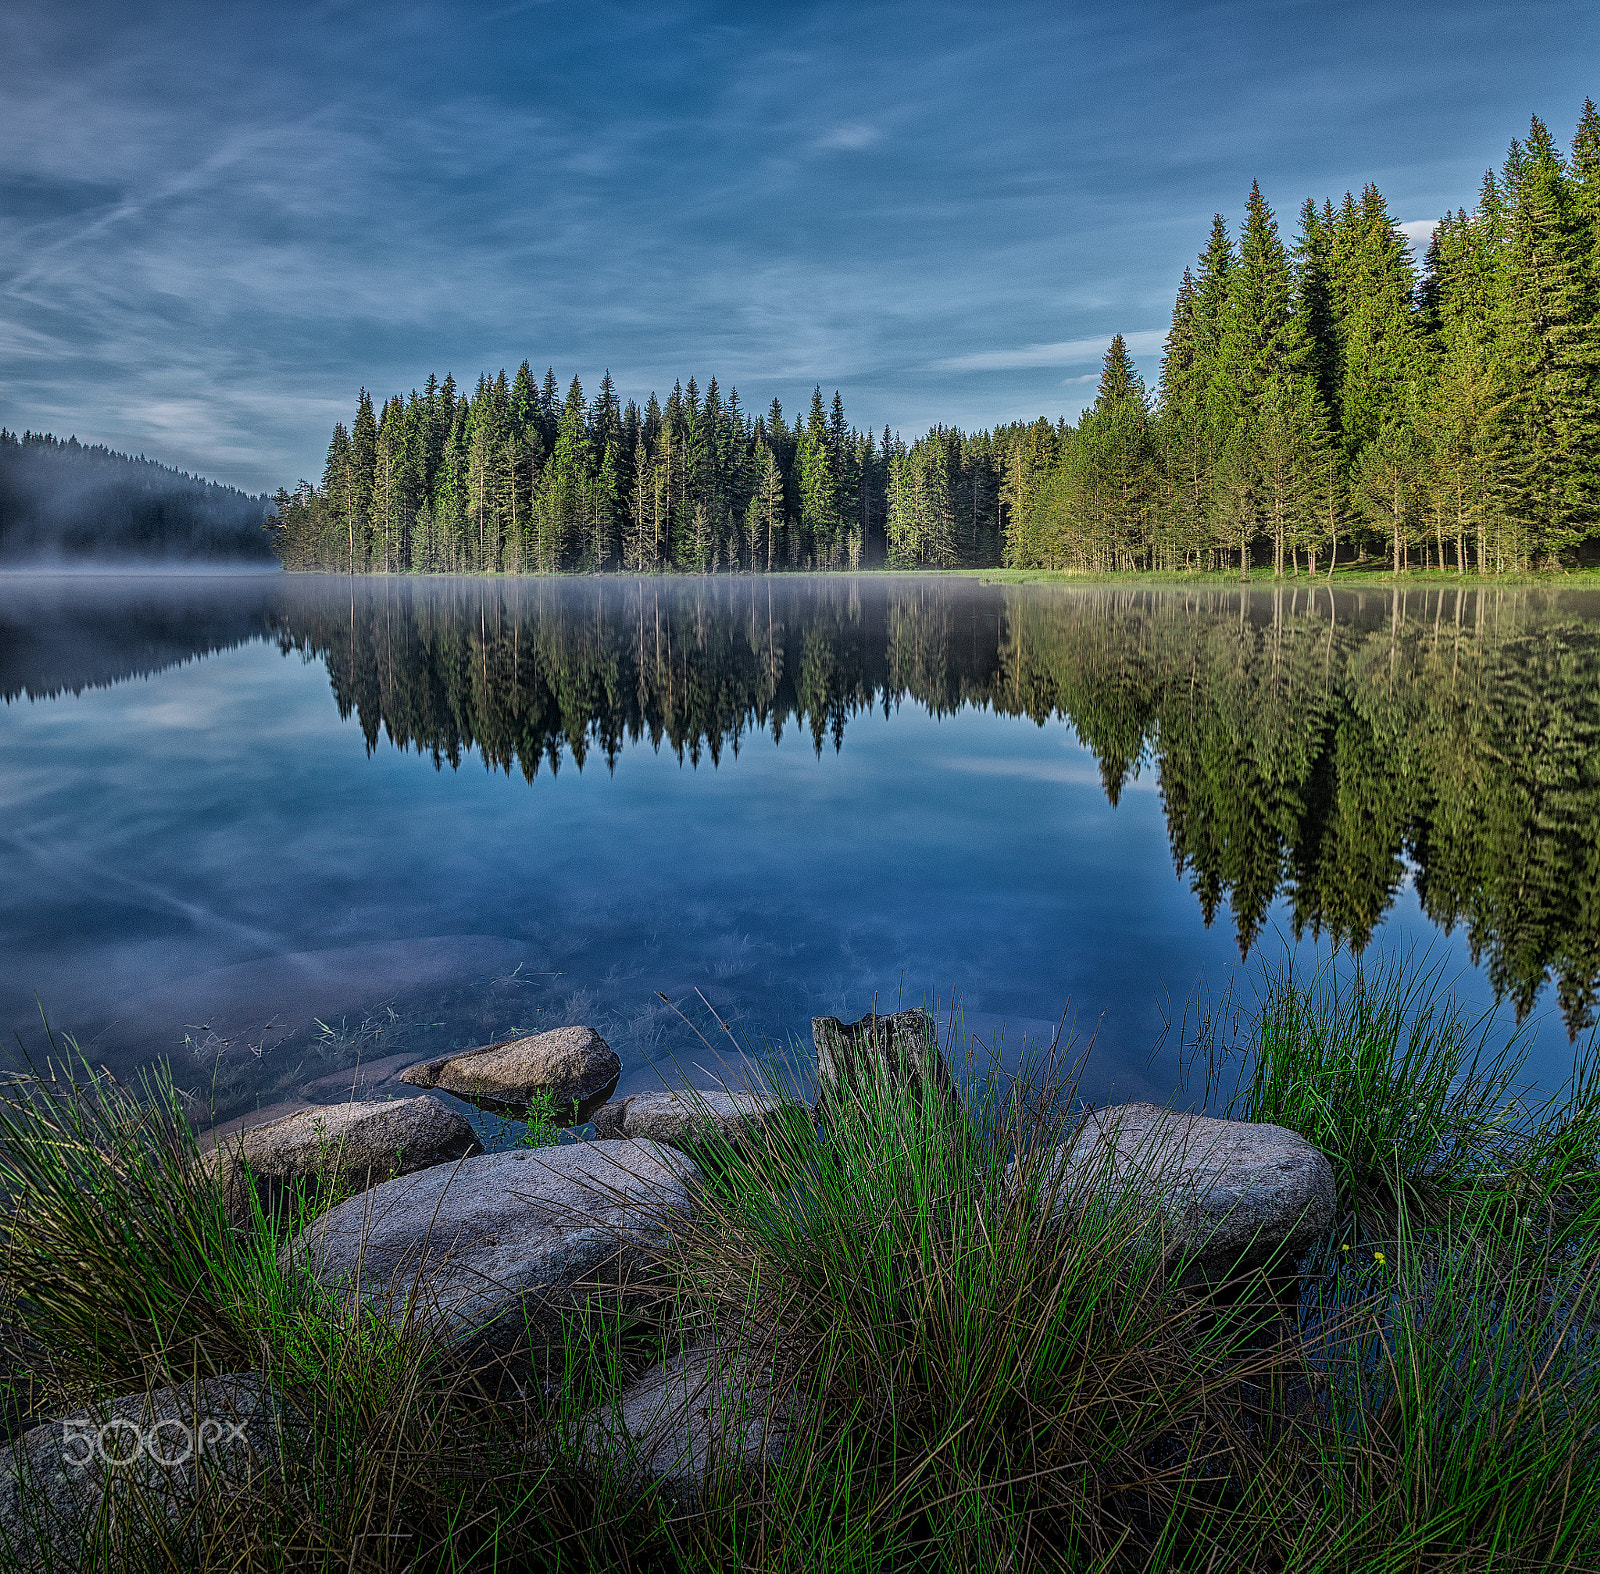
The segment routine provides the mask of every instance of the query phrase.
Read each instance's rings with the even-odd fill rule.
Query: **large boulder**
[[[685,1090],[674,1092],[662,1091],[634,1095],[623,1101],[617,1124],[623,1137],[655,1141],[676,1147],[700,1137],[710,1135],[735,1138],[759,1126],[782,1107],[778,1099],[749,1091]]]
[[[1334,1222],[1337,1190],[1329,1160],[1298,1133],[1272,1124],[1238,1122],[1179,1113],[1146,1102],[1093,1110],[1076,1136],[1046,1160],[1041,1195],[1052,1198],[1057,1213],[1079,1209],[1095,1195],[1134,1189],[1171,1250],[1185,1260],[1191,1276],[1209,1281],[1269,1260],[1288,1265]]]
[[[225,1188],[231,1206],[240,1211],[247,1205],[251,1184],[268,1209],[299,1186],[315,1187],[323,1196],[362,1191],[387,1180],[482,1152],[482,1147],[468,1121],[434,1097],[420,1096],[409,1099],[332,1105],[296,1112],[259,1126],[248,1127],[219,1141],[208,1160]]]
[[[560,1123],[578,1123],[609,1097],[620,1077],[620,1058],[591,1027],[569,1026],[517,1039],[502,1041],[413,1066],[401,1074],[400,1080],[412,1086],[441,1089],[486,1109],[523,1116],[535,1095],[548,1095]]]
[[[243,1372],[118,1399],[33,1428],[0,1450],[0,1565],[21,1570],[102,1566],[88,1549],[104,1550],[104,1539],[116,1518],[135,1525],[143,1518],[178,1524],[201,1491],[221,1492],[225,1501],[279,1474],[284,1430],[304,1423],[287,1421],[280,1402],[256,1373]]]
[[[603,1305],[626,1308],[659,1273],[659,1259],[674,1221],[690,1214],[699,1173],[693,1162],[672,1149],[641,1141],[610,1141],[484,1154],[384,1183],[330,1210],[284,1248],[284,1256],[305,1262],[323,1285],[352,1288],[396,1322],[410,1312],[435,1328],[462,1353],[520,1365],[559,1340],[563,1321],[598,1296]]]
[[[811,1019],[817,1062],[818,1112],[826,1118],[831,1105],[844,1100],[907,1093],[919,1104],[929,1094],[947,1109],[952,1119],[965,1118],[949,1072],[939,1047],[936,1024],[928,1012],[919,1008],[885,1016],[873,1012],[850,1024],[829,1016]]]
[[[775,1381],[771,1341],[750,1343],[737,1339],[705,1341],[650,1368],[578,1424],[578,1450],[593,1462],[633,1478],[660,1482],[669,1501],[682,1505],[694,1501],[717,1476],[759,1469],[781,1449],[791,1417],[791,1399]]]

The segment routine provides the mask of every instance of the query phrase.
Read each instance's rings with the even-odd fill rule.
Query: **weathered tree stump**
[[[936,1023],[927,1011],[919,1008],[888,1015],[872,1013],[848,1025],[833,1017],[812,1018],[812,1029],[817,1058],[818,1113],[825,1119],[831,1107],[838,1108],[841,1101],[909,1094],[919,1107],[930,1094],[946,1107],[952,1119],[965,1119],[962,1106],[938,1043]]]

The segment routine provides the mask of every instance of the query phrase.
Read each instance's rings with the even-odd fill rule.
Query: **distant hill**
[[[151,460],[40,433],[12,433],[0,427],[0,564],[97,558],[268,562],[275,556],[262,523],[273,513],[270,501],[175,470]]]

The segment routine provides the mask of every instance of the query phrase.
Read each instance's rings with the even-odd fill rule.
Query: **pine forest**
[[[814,391],[808,413],[790,425],[777,399],[754,416],[713,378],[623,406],[607,373],[591,399],[574,377],[563,395],[554,372],[481,375],[470,397],[448,376],[377,406],[363,390],[352,423],[335,427],[322,481],[277,494],[274,535],[285,566],[303,571],[488,573],[833,570],[1004,566],[1114,573],[1271,570],[1276,578],[1325,573],[1352,563],[1489,575],[1574,565],[1600,531],[1600,114],[1587,102],[1567,154],[1538,119],[1483,182],[1474,207],[1444,215],[1420,264],[1377,187],[1302,208],[1291,240],[1256,187],[1235,235],[1219,214],[1197,261],[1180,280],[1156,393],[1148,392],[1119,334],[1109,344],[1094,402],[1075,424],[1045,419],[971,433],[940,425],[914,441],[849,425],[840,396]]]

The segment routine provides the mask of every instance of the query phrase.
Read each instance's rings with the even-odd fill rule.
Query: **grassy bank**
[[[1456,589],[1479,590],[1503,588],[1600,589],[1600,568],[1553,572],[1511,573],[1483,576],[1449,570],[1410,568],[1398,575],[1374,561],[1357,560],[1330,573],[1324,568],[1313,575],[1308,571],[1275,575],[1270,567],[1253,567],[1247,581],[1252,588],[1319,589]],[[947,571],[954,576],[975,578],[985,583],[1032,583],[1180,585],[1235,589],[1244,582],[1237,570],[1180,572],[1154,570],[1114,574],[1065,569],[986,568]]]
[[[1049,1155],[1079,1119],[1071,1069],[1041,1058],[1012,1078],[951,1053],[970,1120],[952,1125],[938,1100],[881,1085],[819,1127],[795,1100],[754,1140],[701,1147],[707,1185],[699,1217],[676,1232],[656,1303],[625,1323],[597,1315],[571,1328],[548,1383],[492,1395],[418,1324],[392,1327],[279,1264],[278,1247],[297,1219],[229,1219],[167,1085],[124,1090],[102,1080],[17,1087],[6,1112],[0,1181],[12,1202],[6,1264],[13,1403],[45,1418],[87,1400],[216,1373],[261,1370],[283,1395],[292,1445],[277,1476],[207,1488],[176,1521],[132,1492],[66,1567],[117,1569],[1008,1570],[1581,1570],[1600,1564],[1600,1370],[1594,1338],[1600,1072],[1588,1061],[1562,1095],[1532,1109],[1519,1100],[1519,1047],[1497,1044],[1427,975],[1398,966],[1269,977],[1245,1012],[1213,1014],[1195,1048],[1214,1109],[1301,1129],[1333,1161],[1342,1217],[1309,1258],[1290,1317],[1274,1321],[1268,1283],[1251,1278],[1221,1298],[1189,1294],[1135,1194],[1104,1189],[1058,1218]],[[751,1351],[749,1392],[785,1435],[760,1469],[721,1472],[694,1506],[594,1455],[577,1423],[675,1345],[734,1330]]]

